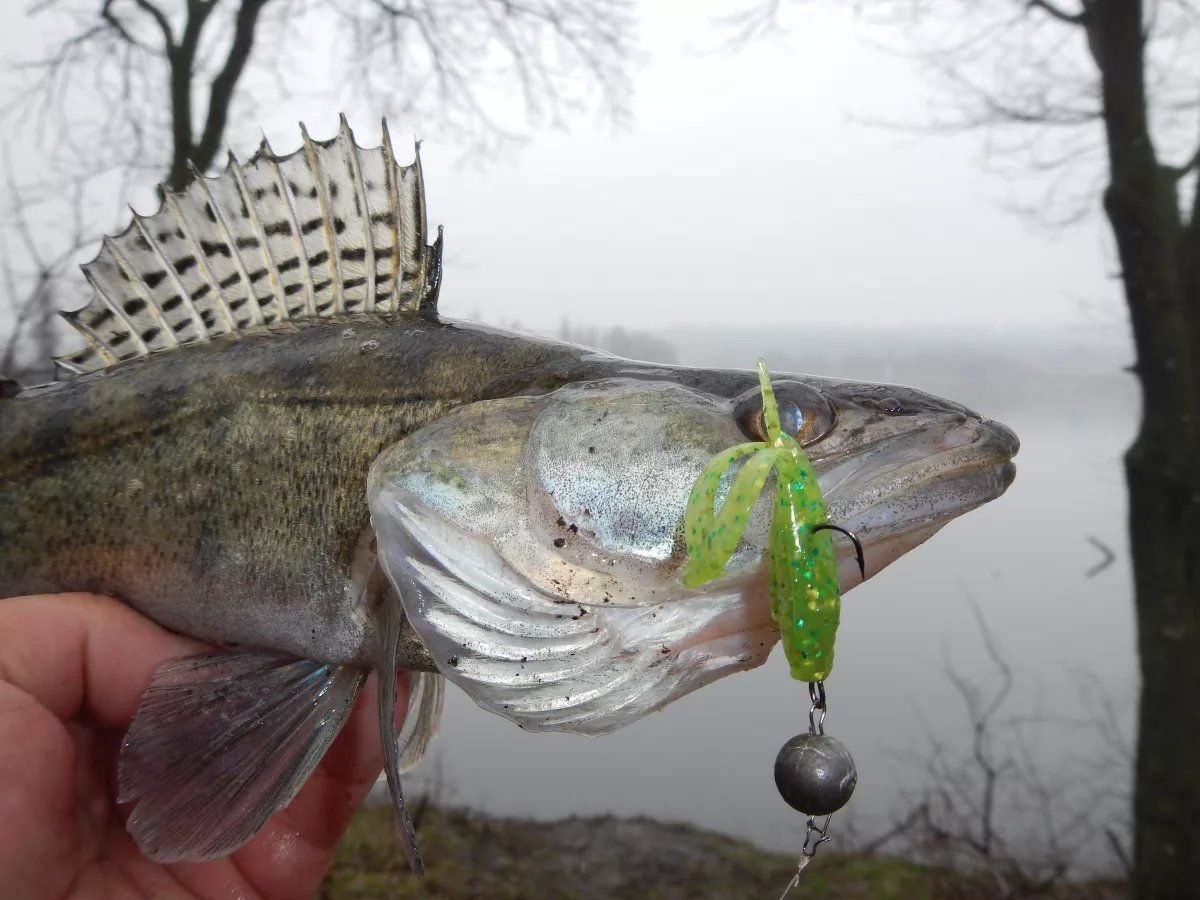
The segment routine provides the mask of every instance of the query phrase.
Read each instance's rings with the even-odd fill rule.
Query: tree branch
[[[25,374],[49,376],[49,365],[55,348],[53,293],[77,253],[90,242],[85,232],[84,198],[86,177],[75,178],[70,185],[71,209],[71,229],[61,229],[70,236],[52,257],[45,254],[28,215],[30,204],[14,180],[11,171],[6,171],[6,184],[11,206],[6,215],[9,230],[17,237],[23,250],[22,258],[33,263],[31,272],[20,273],[8,251],[8,241],[0,241],[0,275],[3,279],[7,302],[13,312],[11,327],[0,355],[0,377]],[[34,346],[33,362],[29,363],[30,354],[22,353],[27,333],[32,335]],[[55,216],[55,221],[61,226],[64,217]]]
[[[143,45],[128,31],[112,9],[117,0],[105,0],[101,9],[101,17],[103,21],[125,41],[130,44],[144,49]]]
[[[170,22],[163,11],[147,0],[134,0],[135,4],[153,18],[161,33],[164,43],[164,51],[169,52],[175,45],[173,33]],[[116,0],[106,0],[106,6],[115,1]]]
[[[560,124],[567,113],[584,104],[577,95],[579,85],[597,85],[614,122],[624,114],[627,85],[623,64],[630,50],[627,0],[595,0],[589,3],[547,0],[359,0],[365,11],[346,3],[338,12],[349,22],[355,41],[353,56],[358,82],[371,86],[380,68],[377,55],[386,51],[394,58],[399,47],[409,50],[400,67],[436,99],[437,117],[461,132],[474,132],[479,137],[497,146],[521,137],[498,117],[487,102],[490,80],[501,78],[519,92],[526,122]],[[395,102],[396,85],[390,80],[381,98],[388,106]],[[418,104],[410,101],[407,111],[412,115]],[[582,67],[587,78],[572,77]]]
[[[259,14],[270,0],[243,0],[236,17],[233,40],[222,68],[212,82],[205,123],[200,141],[195,147],[190,160],[202,171],[210,167],[223,141],[234,92],[252,54]]]
[[[188,164],[194,153],[191,90],[197,51],[206,22],[216,6],[215,0],[187,0],[188,13],[183,34],[178,42],[168,50],[172,145],[172,159],[167,181],[169,187],[179,190],[186,184],[188,177]]]
[[[995,882],[997,897],[1038,896],[1067,877],[1085,845],[1095,846],[1103,824],[1126,799],[1112,787],[1129,768],[1126,753],[1114,751],[1098,757],[1094,767],[1076,776],[1079,759],[1048,771],[1040,740],[1030,740],[1052,723],[1075,735],[1084,726],[1102,736],[1101,745],[1121,731],[1111,723],[1115,704],[1103,701],[1093,717],[1048,719],[1020,710],[1008,715],[1012,701],[1027,703],[1024,690],[1017,695],[1015,674],[976,605],[972,604],[990,671],[986,681],[968,677],[948,662],[944,673],[962,701],[969,730],[961,747],[926,731],[929,748],[917,755],[924,760],[925,786],[908,797],[908,813],[893,820],[893,826],[867,845],[870,853],[899,838],[907,847],[907,854],[915,860],[953,868],[982,869]],[[1025,733],[1036,724],[1039,733]]]
[[[162,181],[177,189],[189,181],[188,161],[209,169],[219,155],[235,116],[246,114],[247,83],[257,75],[269,75],[273,61],[288,67],[275,72],[283,94],[310,75],[304,59],[288,51],[287,28],[331,39],[336,56],[360,68],[360,79],[350,81],[359,102],[454,130],[474,156],[521,137],[507,119],[506,95],[525,99],[524,122],[562,124],[566,113],[593,102],[593,91],[618,119],[628,87],[624,64],[632,47],[632,0],[291,0],[104,0],[34,0],[30,12],[54,18],[47,32],[58,36],[41,58],[17,65],[29,83],[0,108],[10,132],[43,151],[38,174],[21,200],[35,214],[31,237],[48,260],[70,240],[56,214],[64,180],[106,178],[106,194],[127,192],[117,179]],[[0,215],[0,312],[18,325],[15,337],[0,336],[0,360],[19,363],[33,355],[31,343],[58,337],[38,316],[70,267],[39,265],[21,242],[17,217]],[[87,234],[107,229],[107,219],[88,223]],[[346,53],[346,35],[355,45]]]
[[[1200,148],[1199,146],[1186,161],[1179,165],[1171,166],[1173,165],[1162,164],[1161,169],[1164,175],[1173,180],[1178,181],[1200,167]]]
[[[1028,0],[1026,9],[1039,9],[1056,19],[1063,22],[1079,26],[1086,26],[1088,22],[1088,16],[1086,7],[1077,13],[1070,13],[1055,5],[1047,0]]]

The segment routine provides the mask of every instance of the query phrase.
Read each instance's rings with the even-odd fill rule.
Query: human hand
[[[167,632],[114,599],[81,593],[0,600],[0,896],[11,900],[96,897],[295,898],[315,895],[343,832],[382,768],[374,676],[367,681],[345,726],[310,779],[289,806],[270,818],[251,842],[226,858],[203,863],[157,864],[141,855],[124,828],[124,815],[115,802],[117,758],[121,741],[155,668],[165,660],[205,652],[211,647]],[[399,711],[406,708],[407,682],[400,685]]]

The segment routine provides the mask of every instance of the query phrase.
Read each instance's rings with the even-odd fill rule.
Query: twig
[[[1096,537],[1088,534],[1085,539],[1103,555],[1102,560],[1085,570],[1085,577],[1092,578],[1112,565],[1116,558],[1115,554],[1109,546]]]

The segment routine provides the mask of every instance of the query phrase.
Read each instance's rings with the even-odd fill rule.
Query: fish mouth
[[[832,480],[825,497],[829,520],[851,531],[863,545],[866,577],[872,576],[940,530],[949,521],[1001,496],[1015,479],[1016,467],[1012,460],[1020,448],[1015,432],[998,422],[954,415],[949,422],[930,422],[904,435],[864,448],[819,475],[823,486]],[[685,645],[698,646],[717,641],[740,641],[758,651],[745,657],[746,669],[765,662],[758,636],[769,634],[768,652],[780,635],[770,615],[765,565],[757,570],[713,584],[718,591],[740,595],[742,606],[696,630]],[[838,542],[839,574],[843,592],[863,581],[850,541]],[[705,595],[702,588],[698,596],[684,597],[676,601],[683,609]]]
[[[926,423],[883,444],[866,448],[818,474],[824,487],[829,520],[853,532],[863,545],[868,578],[931,536],[950,521],[1001,496],[1014,481],[1017,469],[1012,460],[1019,450],[1019,441],[1011,429],[993,420],[954,418]],[[852,560],[852,547],[839,547],[843,583],[848,587],[862,580]]]

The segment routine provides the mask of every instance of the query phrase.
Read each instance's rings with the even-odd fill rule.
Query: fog
[[[728,3],[642,4],[642,55],[635,70],[632,116],[622,129],[595,115],[574,120],[567,131],[538,131],[497,158],[469,158],[431,122],[391,121],[397,144],[420,135],[431,221],[447,227],[443,313],[558,336],[564,324],[590,336],[618,327],[654,338],[645,354],[672,352],[683,364],[748,367],[765,355],[773,370],[902,382],[960,401],[1014,428],[1023,441],[1016,482],[1004,498],[960,520],[845,599],[827,728],[850,746],[859,761],[860,787],[842,827],[868,837],[885,829],[910,793],[925,787],[929,737],[960,743],[967,735],[961,701],[945,676],[948,664],[986,684],[992,675],[982,649],[976,609],[1017,673],[1014,712],[1047,722],[1029,741],[1034,757],[1052,773],[1093,756],[1102,745],[1089,725],[1091,696],[1130,733],[1137,683],[1120,456],[1133,434],[1138,407],[1123,309],[1099,210],[1068,231],[1050,233],[1014,215],[1005,205],[1031,189],[985,173],[976,135],[934,136],[864,124],[864,120],[922,121],[929,91],[906,60],[877,46],[887,38],[829,3],[793,15],[788,31],[735,54],[726,49],[716,19]],[[501,812],[549,816],[610,810],[694,821],[781,848],[798,848],[804,823],[777,796],[769,771],[778,746],[805,725],[806,696],[776,653],[764,668],[716,684],[617,734],[598,739],[528,734],[475,708],[452,688],[442,734],[417,778],[451,801]],[[343,109],[364,144],[378,141],[380,109],[363,107],[350,84],[316,99],[299,93],[232,130],[231,147],[245,158],[265,131],[278,152],[299,146],[298,120],[317,138],[330,136]],[[14,167],[35,172],[42,149],[33,129],[13,137]],[[0,41],[9,55],[41,33],[18,20]],[[144,181],[129,198],[142,212],[154,207],[152,184]],[[1089,535],[1114,550],[1114,564],[1089,577],[1100,556]],[[1119,818],[1128,786],[1117,780],[1109,797]],[[1089,858],[1104,861],[1100,832]]]

